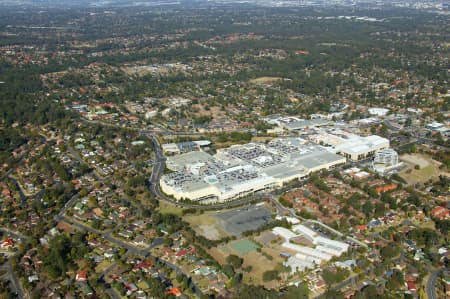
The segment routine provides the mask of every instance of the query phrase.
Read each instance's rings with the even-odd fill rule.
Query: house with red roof
[[[354,227],[355,231],[359,232],[366,231],[367,229],[367,225],[357,225]]]
[[[165,292],[165,295],[175,295],[173,296],[178,297],[182,295],[182,291],[181,293],[180,289],[176,288],[170,288],[169,290]]]
[[[413,281],[408,281],[407,284],[408,290],[411,292],[416,292],[417,290],[417,289]]]
[[[433,209],[432,209],[430,213],[433,218],[441,220],[448,218],[450,215],[450,210],[444,207],[440,206]]]
[[[81,271],[78,271],[76,275],[76,282],[83,282],[87,281],[87,271],[83,271],[85,270]]]
[[[153,265],[153,264],[150,260],[148,261],[143,261],[138,263],[133,267],[133,271],[137,271],[140,270],[144,272],[149,272]]]
[[[2,190],[2,195],[6,198],[10,198],[11,196],[11,191],[9,189],[5,188]]]
[[[187,253],[188,255],[188,251],[186,249],[182,249],[180,250],[176,253],[176,257],[179,258],[184,257]]]
[[[1,244],[1,248],[4,249],[10,248],[10,247],[14,246],[14,240],[12,238],[8,238],[4,240],[3,240]]]
[[[391,184],[389,184],[377,187],[376,190],[377,193],[379,194],[390,191],[395,190],[398,186],[397,184],[393,183]]]

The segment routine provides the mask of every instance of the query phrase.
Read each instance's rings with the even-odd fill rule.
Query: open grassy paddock
[[[439,167],[441,163],[437,161],[426,155],[418,154],[407,155],[403,155],[399,158],[408,166],[399,173],[400,176],[408,182],[406,183],[413,185],[417,183],[423,183],[431,179],[436,179],[441,173]],[[419,169],[415,169],[418,165]]]

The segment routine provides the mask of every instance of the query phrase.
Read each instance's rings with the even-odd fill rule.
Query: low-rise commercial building
[[[177,154],[184,153],[192,151],[197,151],[202,149],[203,148],[207,148],[211,143],[210,141],[206,140],[201,140],[197,141],[191,141],[176,143],[170,143],[164,144],[161,146],[164,153],[167,154]]]
[[[398,154],[395,150],[391,149],[383,149],[385,150],[378,151],[375,155],[374,159],[372,162],[372,166],[373,170],[381,174],[384,174],[399,168],[399,167],[403,164],[399,162]]]
[[[375,135],[365,136],[361,136],[336,129],[329,132],[322,132],[318,134],[310,137],[316,143],[325,145],[330,152],[340,154],[350,160],[355,161],[363,160],[370,157],[374,156],[376,152],[389,148],[390,144],[388,139]]]
[[[276,235],[282,237],[284,241],[281,246],[286,249],[295,253],[288,258],[284,263],[284,266],[290,267],[292,274],[298,271],[302,271],[308,268],[311,269],[323,263],[328,261],[333,257],[337,257],[348,251],[349,245],[343,242],[332,240],[320,235],[313,230],[301,224],[297,224],[290,229],[279,227],[272,228],[272,232]],[[290,242],[301,237],[309,239],[315,248],[296,244]]]
[[[370,115],[382,117],[387,115],[388,114],[390,110],[386,108],[369,108],[368,111]]]

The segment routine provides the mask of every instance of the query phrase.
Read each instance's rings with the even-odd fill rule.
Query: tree
[[[343,296],[342,292],[328,288],[326,291],[323,295],[324,298],[327,299],[342,299],[344,298],[344,294]]]
[[[379,196],[378,192],[374,189],[376,188],[369,188],[367,191],[370,197],[374,198],[378,198]]]
[[[384,215],[386,210],[385,205],[383,202],[379,203],[381,202],[375,204],[375,208],[374,213],[376,217],[380,217]]]
[[[50,240],[49,245],[49,252],[43,256],[43,260],[44,264],[50,275],[54,278],[63,275],[71,264],[69,257],[71,247],[71,243],[69,238],[64,234],[62,234],[57,236]]]
[[[342,281],[348,277],[350,273],[349,270],[342,268],[335,268],[329,269],[331,268],[325,268],[322,273],[322,276],[326,283],[330,286],[335,283]]]
[[[284,206],[290,208],[294,207],[293,206],[292,202],[291,202],[282,196],[279,197],[279,202]]]
[[[317,179],[313,179],[312,183],[319,189],[323,191],[328,193],[331,192],[331,188],[327,186],[325,182],[319,178],[315,178]]]
[[[395,268],[392,275],[386,284],[386,287],[391,290],[396,290],[400,288],[404,285],[405,282],[404,281],[403,273],[396,269]]]
[[[376,287],[373,285],[369,285],[364,287],[363,287],[360,292],[356,293],[354,297],[358,299],[375,298],[379,298],[379,296]]]
[[[263,281],[268,282],[266,281],[271,281],[279,278],[279,272],[276,270],[268,270],[263,273]]]
[[[391,243],[386,246],[380,249],[380,253],[382,258],[385,260],[390,259],[398,255],[400,250],[399,247],[392,243]]]
[[[371,215],[373,208],[373,206],[370,200],[365,200],[367,201],[363,204],[362,208],[362,212],[368,217]]]
[[[286,292],[282,297],[284,299],[304,299],[309,298],[309,289],[307,284],[305,283],[300,283],[298,287],[292,286],[288,288]]]
[[[234,268],[230,265],[228,264],[226,264],[222,266],[222,270],[224,273],[225,274],[229,277],[230,277],[230,278],[234,276],[235,274]]]
[[[234,269],[238,269],[242,266],[243,262],[243,259],[236,255],[232,254],[231,254],[226,258],[226,262],[231,265]]]

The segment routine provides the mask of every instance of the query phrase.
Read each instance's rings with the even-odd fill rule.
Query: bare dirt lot
[[[206,212],[201,215],[188,215],[183,217],[185,221],[189,222],[191,226],[196,232],[205,237],[211,240],[217,240],[230,235],[222,228],[220,220],[215,217],[216,212]]]
[[[283,80],[283,78],[279,77],[261,77],[250,80],[249,82],[255,84],[266,84],[281,80]]]
[[[400,172],[400,176],[404,179],[410,184],[423,183],[431,179],[435,179],[441,174],[443,174],[439,167],[441,163],[433,159],[429,156],[420,154],[408,154],[400,156],[400,160],[404,162],[407,167]],[[419,169],[415,169],[418,165]]]

